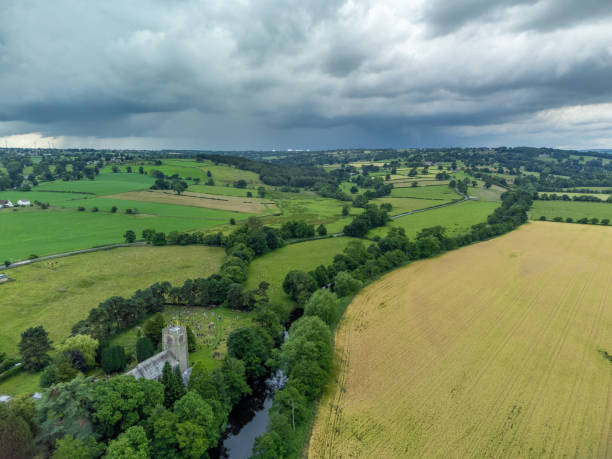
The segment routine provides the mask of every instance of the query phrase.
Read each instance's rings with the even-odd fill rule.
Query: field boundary
[[[133,243],[121,243],[102,246],[66,252],[39,257],[29,260],[25,260],[12,263],[8,266],[6,266],[2,269],[12,269],[43,261],[54,259],[62,258],[75,255],[95,252],[100,251],[110,250],[115,248],[148,246],[146,242],[137,242]]]

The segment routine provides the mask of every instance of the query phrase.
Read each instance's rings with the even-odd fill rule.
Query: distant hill
[[[612,154],[612,149],[590,149],[586,150],[580,150],[583,152],[591,152],[591,151],[603,153]]]

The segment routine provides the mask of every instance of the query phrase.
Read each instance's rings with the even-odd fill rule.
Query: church
[[[162,352],[159,353],[140,363],[133,369],[125,374],[138,378],[153,379],[157,380],[161,379],[162,374],[165,363],[169,363],[173,369],[179,367],[185,383],[188,381],[191,369],[189,366],[188,349],[188,343],[186,327],[177,325],[169,325],[162,330]]]

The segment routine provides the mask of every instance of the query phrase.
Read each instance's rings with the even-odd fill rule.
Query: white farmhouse
[[[10,208],[14,207],[14,206],[10,200],[0,200],[0,208]]]
[[[31,202],[28,200],[18,200],[17,204],[20,206],[27,207],[31,205]]]

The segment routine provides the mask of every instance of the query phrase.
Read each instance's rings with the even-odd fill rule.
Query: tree
[[[174,180],[171,185],[172,189],[173,190],[179,195],[181,195],[188,188],[188,184],[184,181],[180,180]]]
[[[257,188],[258,194],[259,197],[264,198],[266,194],[266,189],[262,186],[261,186]]]
[[[350,211],[350,206],[348,205],[344,205],[342,208],[342,216],[348,216]]]
[[[21,354],[24,359],[24,368],[29,371],[34,372],[39,370],[46,366],[50,360],[48,353],[52,348],[52,343],[49,339],[47,333],[42,326],[28,328],[21,336],[21,340],[18,346]]]
[[[136,235],[134,231],[132,230],[127,230],[124,234],[123,236],[125,240],[126,243],[132,243],[135,241],[136,237]]]
[[[106,452],[105,458],[110,459],[146,459],[150,458],[150,451],[149,442],[144,429],[140,426],[132,426],[122,433],[114,440],[110,442]]]
[[[165,322],[164,318],[162,314],[158,312],[148,320],[145,322],[144,329],[144,335],[150,339],[154,343],[155,347],[161,341],[162,337],[162,331],[165,326]]]
[[[251,393],[251,389],[247,383],[245,371],[245,366],[242,361],[226,355],[221,368],[221,373],[223,377],[223,388],[228,398],[229,405],[232,406],[240,400],[243,396]]]
[[[353,278],[347,271],[342,271],[335,275],[334,282],[334,289],[339,297],[343,297],[348,296],[356,292],[361,289],[362,285],[361,281]]]
[[[197,343],[196,340],[195,335],[189,325],[186,326],[186,330],[188,341],[188,352],[192,352],[196,351],[197,347]]]
[[[76,377],[78,373],[76,369],[68,362],[62,362],[57,366],[56,376],[57,382],[68,382],[72,380]]]
[[[111,209],[111,213],[116,213],[118,209],[117,206],[112,206]]]
[[[42,399],[39,403],[37,417],[40,428],[37,440],[49,450],[53,447],[57,439],[70,435],[76,438],[83,439],[94,433],[89,411],[93,394],[93,382],[91,378],[84,378],[83,375],[79,375],[71,381],[55,385],[52,390],[45,391]]]
[[[87,459],[100,457],[105,452],[105,445],[101,443],[97,443],[93,436],[88,436],[83,439],[75,437],[71,435],[67,435],[56,441],[56,447],[52,457],[54,459]]]
[[[242,309],[244,306],[244,296],[242,291],[243,289],[241,284],[233,283],[229,288],[226,299],[227,307],[231,309]]]
[[[179,366],[173,369],[167,361],[163,368],[161,381],[164,387],[164,403],[167,408],[171,408],[177,400],[179,400],[185,393],[185,386],[184,386]]]
[[[337,315],[338,301],[336,295],[325,289],[319,289],[310,297],[304,308],[304,316],[316,316],[323,320],[327,325],[331,325],[335,322]]]
[[[317,233],[319,236],[323,236],[327,235],[327,231],[326,227],[322,224],[320,224],[317,228]]]
[[[251,191],[247,191],[246,196],[247,197],[252,198],[250,197],[254,197],[253,196]]]
[[[156,246],[161,246],[166,245],[166,237],[164,232],[156,232],[153,237],[152,240],[152,244]]]
[[[127,362],[124,349],[121,345],[114,345],[102,349],[101,354],[101,366],[104,371],[108,374],[116,372],[121,371],[125,368]]]
[[[245,365],[245,370],[247,378],[252,380],[260,378],[266,374],[265,363],[269,356],[271,345],[273,343],[266,343],[259,329],[252,327],[242,327],[231,332],[227,340],[228,355],[234,357],[243,361]]]
[[[146,336],[139,339],[136,344],[136,353],[138,362],[141,362],[151,357],[155,354],[155,350],[153,342]]]
[[[35,456],[35,448],[33,438],[33,433],[29,424],[16,404],[12,400],[7,403],[0,403],[0,457],[8,459],[28,459]]]
[[[95,366],[96,362],[96,355],[99,345],[99,341],[87,335],[79,334],[68,338],[61,344],[57,346],[57,350],[63,353],[75,350],[81,353],[85,360],[87,367],[91,368]]]
[[[176,437],[180,448],[185,456],[197,458],[202,457],[210,447],[214,446],[218,439],[219,435],[215,425],[215,421],[213,411],[210,405],[195,391],[190,391],[174,404],[174,411],[178,421],[176,431]]]
[[[47,388],[51,386],[57,382],[57,367],[54,365],[49,365],[44,368],[41,374],[40,379],[40,386],[43,388]]]
[[[245,180],[241,179],[236,181],[235,181],[233,185],[235,188],[239,188],[243,189],[247,187],[247,183]]]
[[[283,291],[289,295],[294,300],[302,304],[306,301],[311,294],[316,290],[317,286],[312,276],[305,272],[297,270],[291,270],[286,276],[283,282]]]
[[[121,375],[95,383],[91,401],[92,419],[95,425],[95,431],[105,439],[114,438],[120,433],[125,431],[130,427],[135,426],[149,417],[156,405],[164,403],[164,387],[160,382],[143,378],[137,379],[131,376]]]

